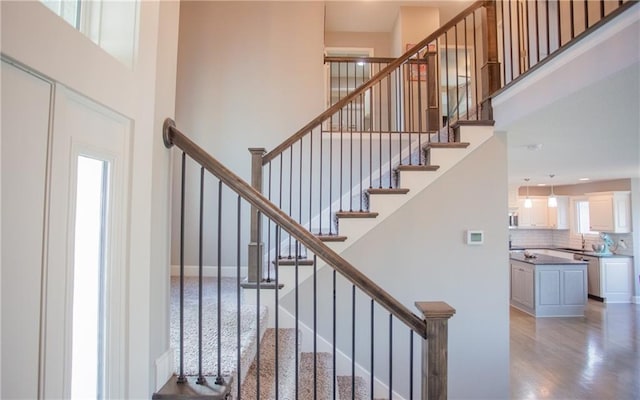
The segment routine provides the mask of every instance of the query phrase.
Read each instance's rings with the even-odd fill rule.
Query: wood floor
[[[626,304],[604,304],[590,299],[585,317],[563,318],[534,318],[514,308],[510,310],[511,399],[610,399],[614,400],[640,399],[640,305]]]

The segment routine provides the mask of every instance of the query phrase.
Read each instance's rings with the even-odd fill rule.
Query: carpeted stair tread
[[[297,350],[295,346],[295,329],[287,329],[279,328],[278,333],[278,399],[295,399],[295,359]],[[275,381],[276,372],[275,357],[275,329],[269,327],[266,331],[260,344],[260,368],[259,372],[260,380],[260,399],[265,400],[276,399],[276,390]],[[257,398],[257,358],[253,362],[242,384],[241,393],[241,398],[246,399],[253,399]]]
[[[364,378],[359,376],[355,376],[354,380],[355,384],[355,392],[353,397],[352,394],[352,376],[337,376],[337,382],[339,397],[342,400],[346,399],[361,400],[366,400],[370,398],[369,393],[369,388],[367,383]]]
[[[222,304],[221,312],[222,328],[220,332],[221,341],[221,375],[237,377],[237,304],[236,299],[237,281],[233,278],[223,278],[221,282]],[[205,277],[203,281],[203,376],[217,376],[217,348],[218,338],[217,315],[217,278]],[[184,281],[185,285],[184,302],[184,373],[189,376],[198,375],[198,279],[194,277],[186,277]],[[246,365],[252,361],[256,350],[257,336],[256,306],[241,305],[241,368],[245,369],[242,364]],[[175,353],[176,367],[176,372],[179,372],[179,281],[178,277],[171,277],[171,296],[170,341]],[[267,307],[260,307],[260,323],[265,325],[267,317]]]
[[[316,354],[316,374],[317,382],[316,387],[318,400],[329,400],[333,399],[333,380],[332,357],[330,353],[320,352]],[[314,387],[313,383],[314,371],[314,355],[310,352],[303,352],[300,356],[300,376],[299,399],[314,399]]]

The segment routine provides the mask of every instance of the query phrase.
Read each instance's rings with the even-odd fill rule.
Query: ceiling
[[[326,12],[325,27],[327,31],[342,32],[391,32],[395,23],[401,6],[413,6],[434,7],[439,9],[441,23],[447,22],[473,2],[473,0],[439,0],[435,1],[326,1]]]
[[[568,50],[539,71],[514,86],[514,93],[505,92],[494,99],[496,131],[506,132],[508,157],[509,183],[524,185],[524,178],[531,178],[530,184],[580,184],[579,178],[588,178],[592,181],[627,178],[640,178],[640,19],[637,13],[634,21],[622,29],[620,24],[604,27]]]

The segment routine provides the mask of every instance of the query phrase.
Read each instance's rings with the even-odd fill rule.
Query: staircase
[[[542,59],[519,61],[516,76],[510,61],[510,79],[498,60],[507,58],[504,31],[502,37],[502,54],[498,54],[496,21],[511,12],[512,3],[479,1],[395,60],[391,62],[273,150],[252,149],[252,185],[245,183],[180,132],[172,121],[166,121],[164,133],[166,147],[178,146],[182,152],[182,233],[184,225],[186,171],[200,174],[200,261],[197,308],[197,352],[198,362],[185,367],[183,328],[185,301],[181,294],[179,305],[178,373],[154,398],[227,398],[302,399],[429,398],[447,398],[447,321],[456,311],[443,302],[417,302],[420,316],[414,314],[340,255],[488,141],[494,135],[490,96],[501,88],[501,81],[516,81]],[[234,260],[239,278],[243,255],[247,253],[248,281],[236,281],[235,311],[242,326],[250,325],[247,333],[237,326],[236,357],[226,357],[233,361],[222,367],[223,341],[220,336],[208,344],[218,348],[202,351],[202,296],[203,207],[212,203],[217,205],[215,245],[220,269],[223,255]],[[482,45],[486,51],[482,61],[468,59],[451,65],[438,52],[439,47],[459,47],[458,30],[473,26],[472,48],[476,49],[476,21],[481,21]],[[461,86],[456,73],[454,107],[446,89],[446,113],[439,87],[444,78],[439,71],[463,68],[466,83]],[[205,180],[212,176],[218,186],[212,201],[204,198]],[[184,236],[181,232],[181,276],[179,292],[184,294]],[[414,66],[426,64],[426,76],[408,79]],[[409,333],[406,347],[397,346],[397,336]],[[223,303],[218,296],[216,317],[223,315]],[[253,310],[253,320],[243,321],[246,309]],[[369,115],[363,115],[365,101],[370,101]],[[556,50],[567,44],[560,39]],[[216,356],[216,362],[201,361]],[[396,107],[382,107],[396,101]],[[467,48],[468,33],[462,40]],[[241,341],[247,335],[251,343]]]

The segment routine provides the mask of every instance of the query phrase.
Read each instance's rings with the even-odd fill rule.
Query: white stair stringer
[[[477,125],[459,125],[460,142],[470,143],[466,148],[430,148],[430,164],[440,166],[436,171],[399,171],[399,187],[410,190],[405,194],[369,194],[369,210],[379,214],[374,218],[339,218],[339,235],[348,237],[344,242],[325,242],[326,245],[339,254],[358,241],[368,232],[396,211],[478,148],[493,135],[493,125]],[[282,298],[291,292],[295,286],[295,267],[279,265],[278,269],[279,273],[279,283],[285,286],[279,290],[279,297]],[[302,283],[313,275],[313,266],[302,266],[298,267],[298,284]],[[318,271],[326,265],[319,257],[316,262]],[[273,312],[268,315],[272,316]]]
[[[369,231],[386,219],[410,200],[456,165],[493,136],[493,126],[481,125],[461,125],[459,129],[460,141],[470,143],[467,148],[430,148],[430,164],[440,166],[436,171],[399,171],[399,187],[410,190],[405,194],[369,194],[369,211],[378,213],[377,218],[340,218],[339,223],[339,235],[348,237],[345,242],[334,242],[326,243],[335,251],[340,253],[356,242]]]

